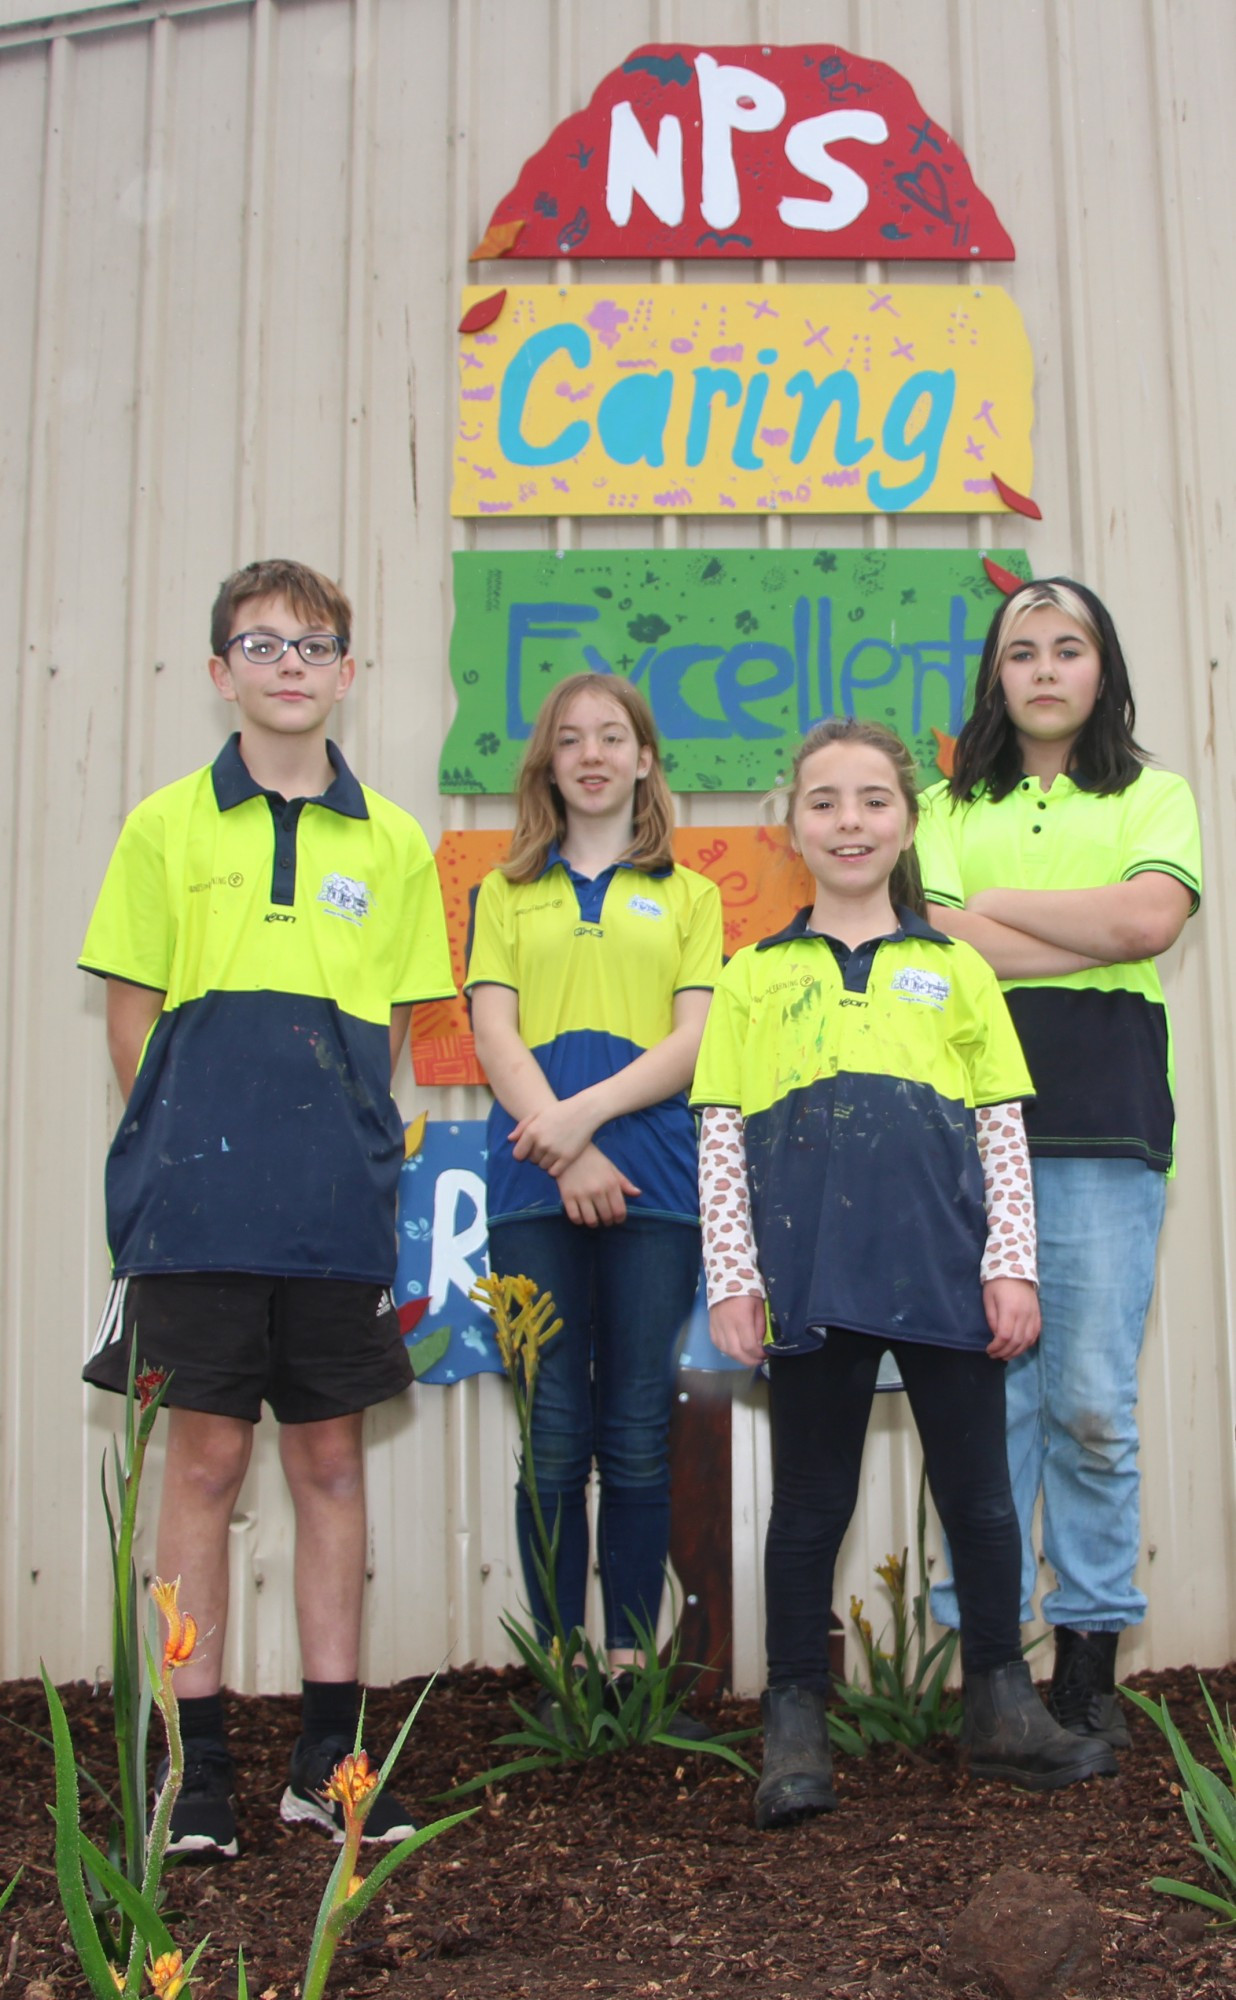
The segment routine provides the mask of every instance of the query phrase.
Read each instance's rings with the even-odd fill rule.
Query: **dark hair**
[[[834,743],[855,744],[873,749],[884,755],[891,764],[913,828],[918,820],[918,800],[915,763],[911,752],[896,733],[879,722],[853,717],[834,717],[815,724],[801,743],[795,755],[785,809],[787,826],[791,828],[799,792],[802,766],[813,753]],[[889,897],[895,908],[907,908],[925,920],[926,906],[916,850],[913,844],[900,855],[889,879]]]
[[[1077,622],[1099,654],[1101,673],[1095,704],[1073,747],[1069,770],[1095,793],[1106,796],[1124,791],[1138,776],[1148,754],[1134,740],[1135,707],[1126,664],[1112,618],[1101,600],[1085,586],[1064,576],[1029,582],[1006,599],[997,611],[988,630],[979,667],[973,708],[957,739],[949,791],[954,800],[969,800],[985,789],[996,802],[1011,793],[1023,774],[1017,734],[1007,711],[999,674],[1022,619],[1036,610],[1052,606]]]
[[[352,607],[336,584],[307,565],[291,560],[277,558],[252,562],[223,580],[212,608],[210,626],[212,655],[221,656],[239,606],[250,600],[276,596],[285,597],[295,614],[307,623],[319,621],[341,639],[346,653],[351,638]]]
[[[543,872],[550,845],[566,838],[566,815],[551,772],[559,728],[571,701],[587,692],[613,704],[624,714],[639,747],[651,750],[650,770],[634,786],[632,839],[622,858],[642,871],[654,871],[673,866],[673,804],[661,762],[655,724],[649,704],[641,691],[619,675],[584,672],[567,677],[550,691],[539,712],[520,767],[516,793],[515,825],[507,858],[500,866],[507,878],[519,884],[533,881]]]

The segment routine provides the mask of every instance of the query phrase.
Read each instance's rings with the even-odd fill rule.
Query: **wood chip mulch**
[[[1105,1967],[1094,2000],[1231,2000],[1236,1993],[1236,1933],[1209,1928],[1202,1912],[1147,1887],[1157,1873],[1205,1881],[1174,1787],[1176,1769],[1158,1733],[1138,1714],[1119,1778],[1039,1797],[969,1781],[952,1741],[923,1756],[882,1751],[837,1761],[838,1812],[786,1834],[758,1835],[751,1826],[749,1781],[714,1760],[654,1749],[521,1778],[491,1788],[474,1819],[429,1845],[397,1874],[337,1956],[330,1994],[422,1996],[426,2000],[581,2000],[581,1996],[740,1995],[767,2000],[976,2000],[983,1988],[946,1986],[941,1967],[952,1926],[971,1898],[1005,1862],[1068,1879],[1092,1903]],[[333,1848],[310,1829],[284,1829],[276,1816],[299,1706],[292,1698],[232,1698],[229,1711],[240,1784],[240,1860],[208,1867],[177,1866],[169,1875],[168,1924],[185,1946],[211,1933],[194,1995],[235,1996],[235,1950],[243,1945],[253,2000],[294,2000]],[[52,2000],[84,1993],[58,1901],[46,1804],[52,1793],[50,1754],[12,1726],[0,1728],[8,1772],[0,1832],[0,1887],[21,1863],[27,1872],[0,1922],[0,2000]],[[465,1670],[434,1685],[406,1751],[396,1789],[432,1814],[427,1796],[502,1759],[492,1742],[509,1725],[508,1694],[529,1688],[520,1674]],[[80,1683],[63,1690],[81,1761],[109,1783],[110,1699]],[[1167,1700],[1195,1750],[1208,1751],[1196,1673],[1188,1667],[1136,1683]],[[423,1682],[373,1692],[366,1735],[375,1752],[386,1746]],[[42,1688],[28,1680],[0,1686],[0,1716],[45,1731]],[[709,1713],[725,1728],[757,1724],[757,1704],[729,1699]],[[1236,1699],[1236,1664],[1208,1676],[1221,1712]],[[106,1813],[87,1807],[92,1833],[106,1839]]]

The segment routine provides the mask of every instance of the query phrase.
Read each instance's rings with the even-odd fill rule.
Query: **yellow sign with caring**
[[[990,513],[1029,495],[1032,481],[1033,363],[1019,309],[1001,287],[925,285],[711,285],[520,287],[495,295],[482,288],[466,289],[459,345],[460,395],[452,511],[458,515],[733,513]]]

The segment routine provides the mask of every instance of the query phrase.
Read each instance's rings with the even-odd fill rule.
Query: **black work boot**
[[[976,1777],[1003,1780],[1033,1791],[1058,1789],[1094,1776],[1115,1776],[1119,1767],[1109,1743],[1096,1737],[1077,1737],[1052,1719],[1034,1689],[1027,1663],[1020,1658],[989,1671],[965,1676],[962,1742],[969,1749],[971,1770]]]
[[[826,1695],[814,1690],[793,1685],[767,1689],[761,1700],[764,1746],[762,1774],[755,1796],[755,1826],[761,1830],[788,1826],[809,1817],[835,1809],[837,1802],[832,1786],[832,1762],[828,1731]]]
[[[1119,1631],[1085,1632],[1061,1626],[1055,1628],[1055,1663],[1046,1707],[1065,1729],[1076,1735],[1103,1739],[1115,1750],[1130,1747],[1129,1729],[1115,1690],[1115,1661]]]

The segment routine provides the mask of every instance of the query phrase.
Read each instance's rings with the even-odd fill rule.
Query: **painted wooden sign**
[[[678,861],[715,881],[722,896],[726,955],[780,928],[812,894],[809,875],[787,845],[779,827],[676,828],[673,847]],[[435,854],[445,907],[453,977],[461,988],[466,970],[467,938],[472,898],[484,875],[505,857],[509,847],[509,830],[445,832]],[[425,1086],[486,1081],[476,1057],[463,1000],[415,1007],[410,1043],[417,1082]]]
[[[491,1321],[468,1297],[473,1285],[488,1269],[485,1185],[486,1125],[484,1120],[419,1121],[408,1131],[412,1149],[400,1176],[397,1271],[393,1291],[417,1381],[444,1385],[481,1372],[502,1373]],[[701,1283],[680,1357],[680,1367],[725,1370],[734,1368],[711,1344]]]
[[[438,780],[444,793],[513,792],[521,755],[544,695],[555,682],[578,671],[612,672],[632,679],[649,697],[671,787],[677,792],[764,792],[785,772],[794,748],[812,722],[832,714],[866,714],[891,723],[913,747],[924,776],[936,777],[939,735],[956,736],[964,716],[982,641],[1001,594],[986,571],[981,550],[755,550],[462,553],[454,557],[455,620],[451,639],[451,672],[458,703],[443,749]],[[1001,563],[1028,575],[1024,553],[1001,549]]]
[[[1032,482],[1033,365],[1018,307],[1000,287],[714,285],[523,287],[505,292],[492,320],[483,318],[484,292],[468,289],[459,344],[460,388],[452,510],[459,515],[654,514],[685,512],[1001,512],[1004,505],[992,475],[1026,495]]]
[[[716,47],[677,44],[641,47],[601,82],[587,108],[559,125],[496,209],[474,257],[589,258],[703,257],[1013,259],[1014,246],[951,137],[925,113],[909,83],[895,71],[833,45]]]

